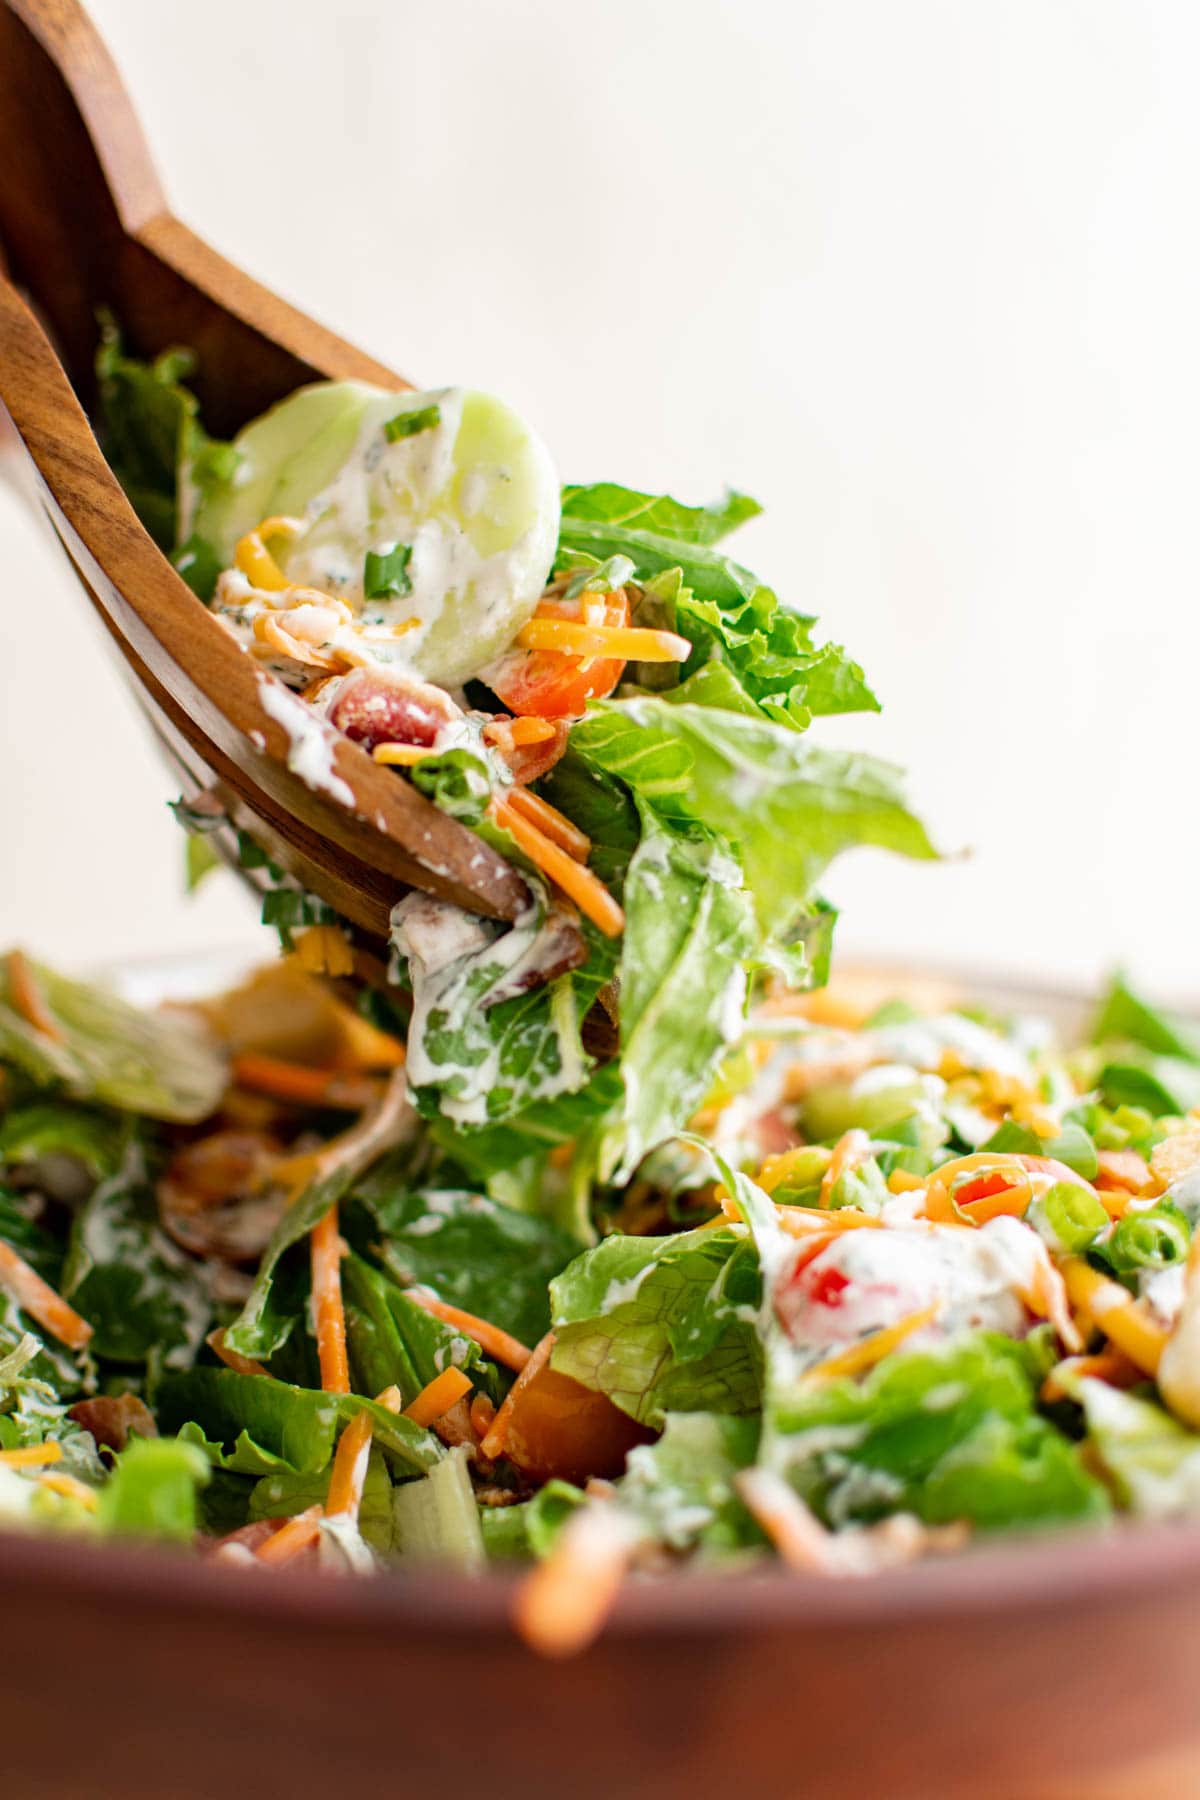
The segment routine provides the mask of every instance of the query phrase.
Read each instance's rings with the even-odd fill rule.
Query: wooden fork
[[[97,34],[75,0],[0,0],[0,426],[6,411],[31,463],[37,492],[80,582],[111,634],[188,797],[213,791],[231,821],[258,841],[272,860],[372,937],[386,937],[389,910],[409,887],[421,888],[488,916],[512,919],[526,902],[526,889],[514,869],[473,833],[437,810],[414,788],[339,734],[332,748],[332,770],[353,797],[353,805],[305,784],[287,765],[290,738],[263,705],[260,670],[185,585],[139,522],[98,447],[86,414],[94,402],[98,307],[112,309],[131,353],[145,358],[182,343],[199,354],[195,382],[206,426],[223,437],[305,382],[321,377],[361,379],[400,390],[411,385],[277,298],[209,248],[168,211],[131,103]],[[222,847],[232,856],[232,825]]]

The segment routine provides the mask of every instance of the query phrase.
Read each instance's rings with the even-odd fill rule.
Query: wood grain
[[[186,753],[195,781],[231,795],[239,818],[286,869],[364,930],[383,936],[391,904],[414,885],[491,916],[512,919],[527,900],[523,882],[501,857],[350,741],[338,739],[332,766],[354,795],[353,810],[306,786],[287,766],[289,739],[261,704],[260,671],[182,581],[142,528],[101,454],[84,409],[92,400],[97,307],[108,306],[120,320],[131,350],[146,357],[183,342],[200,356],[197,386],[207,422],[223,434],[314,377],[359,378],[401,389],[409,384],[270,293],[220,256],[169,214],[134,113],[100,41],[74,0],[0,0],[0,243],[11,280],[0,274],[0,400],[36,471],[41,500],[89,599],[107,625],[160,732]]]

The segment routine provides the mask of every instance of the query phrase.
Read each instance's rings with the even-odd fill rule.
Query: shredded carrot
[[[624,927],[624,913],[607,889],[587,867],[579,863],[527,820],[521,817],[505,799],[495,798],[491,804],[491,813],[497,824],[509,833],[523,853],[572,899],[582,912],[608,937],[619,936]]]
[[[61,1342],[74,1350],[82,1350],[93,1336],[93,1328],[8,1245],[0,1240],[0,1284],[13,1296],[19,1307]]]
[[[595,1639],[610,1611],[639,1540],[638,1528],[607,1502],[597,1501],[583,1507],[567,1522],[548,1556],[522,1581],[514,1600],[513,1621],[520,1636],[531,1648],[548,1657],[565,1657],[579,1652]]]
[[[27,1023],[43,1036],[55,1042],[63,1042],[63,1033],[50,1011],[33,968],[24,952],[14,948],[7,956],[7,976],[12,1003]]]
[[[977,1199],[962,1199],[957,1202],[961,1215],[970,1220],[972,1225],[979,1226],[1001,1216],[1023,1218],[1032,1203],[1033,1195],[1029,1181],[1009,1185],[996,1192],[982,1195]]]
[[[335,1454],[325,1506],[325,1517],[347,1517],[357,1522],[367,1474],[374,1424],[371,1416],[365,1408],[352,1418],[340,1436]],[[390,1386],[376,1396],[376,1403],[395,1413],[400,1413],[402,1397],[398,1387]]]
[[[524,649],[557,651],[574,657],[617,659],[669,663],[684,663],[692,653],[692,644],[678,634],[662,630],[588,623],[536,616],[523,627],[514,640],[516,645]]]
[[[1155,1375],[1169,1334],[1151,1319],[1140,1301],[1134,1300],[1125,1288],[1105,1276],[1080,1258],[1069,1258],[1063,1265],[1062,1272],[1071,1304],[1102,1331],[1109,1340],[1146,1374]]]
[[[97,1492],[81,1481],[67,1473],[54,1472],[37,1476],[38,1485],[63,1497],[73,1499],[89,1511],[96,1511],[98,1500]]]
[[[455,1306],[444,1302],[418,1288],[410,1288],[405,1291],[409,1298],[429,1313],[474,1339],[489,1357],[518,1372],[528,1364],[532,1353],[529,1348],[492,1323]]]
[[[1040,1401],[1049,1403],[1069,1397],[1074,1381],[1085,1378],[1099,1379],[1119,1388],[1131,1387],[1144,1379],[1143,1372],[1121,1351],[1110,1345],[1094,1355],[1076,1355],[1063,1359],[1046,1376],[1039,1393]]]
[[[284,516],[274,516],[263,520],[257,528],[241,538],[235,546],[235,564],[255,587],[263,591],[282,592],[291,585],[266,546],[266,540],[273,537],[291,541],[305,530],[306,522],[302,519]]]
[[[430,747],[398,743],[381,743],[376,746],[372,752],[373,759],[378,765],[403,767],[414,766],[433,753]]]
[[[38,1468],[57,1463],[63,1455],[61,1444],[56,1441],[48,1441],[43,1443],[4,1450],[0,1450],[0,1465],[13,1469]]]
[[[263,1364],[240,1354],[226,1345],[224,1328],[217,1328],[207,1335],[206,1342],[222,1362],[237,1373],[245,1375],[267,1375],[268,1371]]]
[[[591,850],[591,840],[557,809],[524,787],[515,786],[504,794],[506,803],[549,839],[577,861],[586,862]]]
[[[824,1208],[830,1207],[833,1190],[841,1176],[859,1166],[869,1156],[871,1140],[866,1132],[856,1127],[845,1132],[835,1145],[831,1159],[822,1178],[819,1197],[819,1205]]]
[[[300,965],[310,974],[325,974],[337,978],[351,975],[354,970],[354,955],[351,945],[342,929],[335,925],[315,925],[295,935],[295,954]]]
[[[495,1418],[496,1409],[490,1398],[482,1392],[477,1392],[471,1402],[469,1412],[471,1428],[476,1438],[481,1441],[488,1433]]]
[[[274,1565],[285,1564],[314,1543],[319,1538],[322,1507],[314,1506],[288,1520],[253,1552],[258,1561]]]
[[[841,1574],[832,1538],[782,1476],[770,1469],[758,1467],[742,1471],[735,1479],[736,1491],[787,1567],[806,1573]]]
[[[425,1386],[409,1406],[405,1407],[402,1415],[422,1427],[428,1427],[441,1417],[471,1390],[472,1383],[463,1371],[452,1367],[444,1370]]]
[[[790,1235],[807,1238],[811,1233],[832,1234],[859,1228],[885,1228],[885,1221],[877,1215],[867,1213],[861,1209],[849,1207],[834,1209],[811,1208],[782,1204],[775,1206],[779,1226]],[[743,1222],[736,1203],[727,1197],[721,1200],[722,1209],[726,1217],[734,1222]]]
[[[244,1053],[233,1057],[231,1072],[234,1084],[293,1104],[359,1111],[369,1106],[379,1095],[379,1085],[368,1077],[330,1068],[317,1068],[255,1053]]]
[[[346,1339],[346,1323],[341,1289],[340,1264],[343,1248],[338,1229],[338,1210],[335,1203],[310,1233],[313,1302],[322,1388],[327,1392],[349,1393],[350,1386]]]
[[[875,1331],[807,1371],[803,1379],[806,1385],[827,1381],[858,1373],[872,1367],[912,1334],[932,1321],[940,1307],[937,1302],[904,1317],[892,1325]]]
[[[502,1454],[517,1400],[533,1378],[547,1365],[555,1343],[555,1333],[551,1331],[545,1335],[531,1353],[497,1412],[487,1434],[482,1441],[480,1447],[484,1455],[493,1460]]]
[[[373,1426],[371,1417],[365,1409],[355,1415],[342,1431],[335,1453],[325,1507],[327,1517],[346,1516],[356,1520],[359,1512],[371,1446]]]

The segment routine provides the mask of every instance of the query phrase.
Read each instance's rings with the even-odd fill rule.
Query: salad
[[[0,961],[0,1523],[82,1534],[154,1536],[239,1565],[310,1564],[367,1572],[389,1563],[521,1568],[516,1623],[536,1648],[563,1655],[590,1641],[625,1573],[782,1563],[818,1576],[854,1576],[1003,1530],[1175,1513],[1200,1504],[1200,1297],[1191,1238],[1200,1208],[1200,1038],[1116,982],[1083,1045],[1060,1047],[1039,1023],[828,977],[834,913],[817,887],[832,858],[857,844],[932,856],[891,766],[812,743],[816,717],[877,707],[861,668],[717,545],[759,509],[738,493],[699,507],[609,484],[560,488],[544,446],[500,401],[460,390],[395,394],[348,382],[306,387],[224,444],[204,432],[183,352],[139,364],[109,331],[99,358],[105,448],[141,518],[198,594],[259,664],[265,705],[285,726],[299,776],[336,794],[330,747],[342,731],[511,859],[529,887],[523,916],[501,925],[415,892],[397,901],[387,947],[366,940],[240,837],[284,953],[228,994],[147,1012],[13,952]],[[217,794],[178,803],[194,881],[231,837]]]

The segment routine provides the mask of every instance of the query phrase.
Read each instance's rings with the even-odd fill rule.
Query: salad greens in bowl
[[[109,329],[99,357],[105,447],[143,521],[188,583],[246,649],[303,780],[338,797],[330,748],[344,732],[513,861],[529,889],[523,915],[502,925],[420,893],[398,894],[385,955],[241,836],[235,854],[261,887],[283,954],[225,993],[146,1010],[10,952],[0,976],[0,1524],[79,1536],[161,1538],[227,1564],[519,1570],[514,1618],[530,1645],[562,1656],[592,1641],[624,1576],[787,1567],[821,1578],[856,1577],[1016,1531],[1187,1513],[1200,1503],[1200,1035],[1116,981],[1088,1031],[1063,1042],[1034,1017],[965,1005],[960,996],[829,976],[834,913],[819,891],[830,861],[857,845],[934,856],[892,766],[815,742],[816,720],[878,705],[860,667],[725,551],[725,537],[759,510],[740,493],[697,506],[607,483],[560,488],[548,452],[508,406],[460,388],[397,394],[351,382],[305,387],[224,443],[205,433],[181,351],[140,364]],[[234,838],[217,791],[178,802],[194,880]]]

